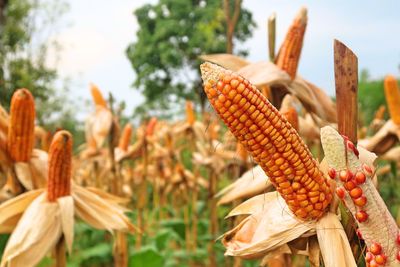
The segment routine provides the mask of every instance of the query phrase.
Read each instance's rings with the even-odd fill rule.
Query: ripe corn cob
[[[61,197],[70,195],[71,182],[72,160],[72,135],[67,131],[62,130],[56,133],[53,138],[49,151],[49,165],[48,176],[47,193],[47,197],[50,202],[54,202]]]
[[[275,61],[276,65],[289,74],[292,79],[295,78],[299,61],[303,43],[304,36],[307,24],[307,8],[302,8],[298,14],[290,27],[284,40],[281,46],[277,57]]]
[[[93,100],[95,104],[96,105],[101,106],[106,108],[107,107],[107,103],[98,87],[96,85],[92,84],[91,85],[91,92]]]
[[[17,162],[26,162],[30,160],[32,151],[34,146],[34,141],[35,107],[34,99],[31,93],[26,89],[19,89],[14,93],[11,101],[10,116],[10,122],[7,141],[7,150],[11,159]]]
[[[358,157],[359,153],[354,144],[345,137],[343,137],[335,130],[328,126],[321,129],[321,139],[326,161],[329,166],[329,176],[336,181],[337,186],[336,193],[350,211],[357,222],[359,228],[358,232],[364,240],[368,249],[366,260],[369,266],[399,266],[400,262],[400,239],[399,230],[394,220],[374,185],[372,179],[375,173],[372,166],[361,162]]]
[[[186,115],[187,121],[189,124],[189,125],[193,126],[194,123],[196,118],[195,115],[194,111],[193,102],[190,101],[186,101]]]
[[[146,136],[152,136],[154,134],[154,130],[157,123],[157,119],[156,117],[152,117],[148,123],[146,127]]]
[[[299,126],[298,115],[296,109],[292,107],[291,107],[286,110],[287,111],[282,112],[282,113],[287,120],[293,127],[297,132],[299,130]]]
[[[398,125],[400,125],[400,93],[396,78],[391,75],[389,75],[385,77],[384,82],[384,87],[386,99],[389,109],[390,116],[394,123]]]
[[[131,139],[132,131],[132,127],[130,123],[127,123],[124,128],[121,136],[119,142],[118,146],[121,150],[126,151],[127,151]]]
[[[245,79],[232,72],[210,63],[205,63],[200,66],[204,83],[204,89],[211,103],[230,130],[252,155],[254,160],[261,166],[295,215],[302,219],[316,219],[321,217],[332,199],[332,195],[328,184],[312,155],[293,127],[259,91]]]

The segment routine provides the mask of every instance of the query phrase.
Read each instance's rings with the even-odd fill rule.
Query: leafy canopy
[[[226,51],[226,21],[221,0],[196,1],[178,0],[160,0],[156,5],[146,4],[134,12],[140,28],[137,33],[137,40],[128,46],[126,53],[137,75],[133,86],[145,96],[145,103],[135,112],[144,112],[157,109],[167,111],[171,111],[178,106],[182,108],[184,99],[200,100],[201,84],[198,69],[199,63],[198,56],[202,54],[221,53]],[[244,41],[250,37],[255,26],[251,13],[247,9],[242,9],[234,34],[234,41]],[[244,54],[244,51],[236,51],[240,54]]]

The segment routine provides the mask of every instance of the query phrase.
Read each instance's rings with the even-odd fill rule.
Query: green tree
[[[137,40],[128,46],[126,53],[137,76],[133,86],[144,94],[145,103],[137,109],[136,114],[151,110],[162,110],[164,115],[169,110],[169,115],[182,110],[184,99],[201,100],[203,106],[206,99],[202,95],[201,83],[198,68],[200,62],[197,57],[202,54],[219,53],[226,52],[227,46],[227,24],[233,24],[229,17],[227,22],[226,15],[230,13],[225,11],[223,0],[199,0],[195,1],[179,0],[160,0],[156,5],[148,4],[141,7],[134,12],[140,27],[137,33]],[[244,41],[250,37],[255,26],[251,13],[245,9],[241,9],[234,26],[233,41]],[[232,11],[241,1],[229,1]],[[234,51],[243,55],[245,51]]]
[[[44,124],[49,123],[49,118],[54,117],[54,111],[63,112],[63,106],[61,106],[60,95],[55,84],[57,78],[58,78],[56,70],[48,67],[45,64],[48,53],[48,33],[52,31],[57,20],[64,12],[66,7],[64,3],[57,1],[12,0],[10,1],[2,1],[0,4],[0,75],[0,104],[4,107],[8,109],[11,97],[15,90],[19,88],[27,88],[33,93],[37,107],[37,116],[39,123]]]
[[[364,124],[369,124],[373,119],[377,110],[378,110],[381,105],[385,105],[387,111],[387,106],[385,98],[383,84],[383,80],[381,79],[379,80],[368,80],[360,81],[359,86],[359,93],[358,91],[360,118]]]
[[[15,90],[19,88],[26,88],[30,90],[35,98],[36,109],[38,124],[50,130],[61,128],[71,131],[78,140],[82,139],[82,132],[73,115],[73,104],[68,100],[66,82],[60,82],[56,69],[47,66],[46,61],[50,47],[48,40],[51,34],[58,30],[60,19],[69,7],[61,0],[0,0],[0,104],[8,110],[11,98]],[[54,43],[56,49],[58,44]]]

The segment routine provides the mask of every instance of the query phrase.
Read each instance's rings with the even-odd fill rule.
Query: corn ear
[[[94,84],[92,84],[90,85],[91,89],[91,92],[93,100],[94,104],[100,106],[107,108],[107,103],[98,87]]]
[[[307,24],[307,8],[302,8],[293,22],[291,26],[288,31],[283,43],[280,48],[278,55],[275,61],[276,65],[289,74],[292,80],[295,78],[299,61],[303,43],[304,36]]]
[[[277,190],[285,200],[291,210],[299,219],[317,219],[323,215],[332,198],[331,191],[323,173],[319,168],[308,149],[296,131],[290,124],[255,87],[242,77],[232,72],[210,63],[205,63],[200,66],[204,83],[204,89],[210,101],[214,108],[234,135],[246,148],[251,154],[253,158],[264,170]]]
[[[156,117],[152,117],[148,123],[146,127],[146,136],[152,136],[154,134],[154,130],[157,123],[157,119]]]
[[[131,140],[132,132],[132,125],[129,123],[127,123],[124,128],[121,136],[119,142],[118,146],[121,150],[126,151],[127,151],[129,144]]]
[[[26,162],[30,159],[34,145],[35,104],[32,94],[26,89],[19,89],[14,93],[11,101],[10,116],[10,124],[8,132],[7,147],[8,152],[11,159],[17,162]]]
[[[400,125],[400,93],[396,78],[393,75],[389,75],[385,77],[384,81],[384,85],[385,95],[388,106],[391,119],[392,119],[395,124]]]
[[[295,108],[291,107],[289,108],[283,112],[282,113],[287,120],[293,127],[296,131],[299,131],[299,121],[297,112]]]
[[[57,201],[57,199],[61,197],[70,195],[71,185],[72,157],[72,136],[69,132],[65,131],[59,131],[54,135],[49,151],[49,170],[48,174],[47,195],[48,200],[51,202]]]
[[[337,186],[336,192],[347,208],[351,212],[357,223],[359,232],[370,251],[375,247],[379,246],[379,252],[373,254],[370,258],[384,258],[386,262],[378,266],[398,266],[399,263],[395,256],[400,254],[399,241],[399,230],[394,219],[390,213],[379,193],[373,183],[374,174],[372,162],[376,159],[376,155],[360,147],[356,148],[347,138],[343,137],[332,127],[327,126],[321,129],[321,141],[325,156],[325,159],[330,169],[329,174],[331,178],[336,180]]]
[[[194,110],[194,106],[192,101],[186,101],[186,118],[189,125],[193,126],[194,123],[196,118]]]

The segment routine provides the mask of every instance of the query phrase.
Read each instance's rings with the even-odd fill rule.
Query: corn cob
[[[287,120],[297,132],[299,130],[299,126],[298,115],[296,109],[292,107],[291,107],[286,110],[287,111],[282,112],[282,113]]]
[[[307,24],[307,8],[302,8],[293,22],[288,31],[284,41],[281,46],[277,57],[275,61],[276,65],[288,73],[292,80],[295,78],[299,61],[303,43],[304,36]]]
[[[104,98],[101,92],[97,86],[93,84],[91,84],[91,92],[93,100],[95,104],[96,105],[101,106],[106,108],[107,107],[107,103]]]
[[[7,145],[7,150],[11,159],[17,162],[26,162],[30,160],[32,151],[34,146],[34,141],[35,107],[34,99],[31,93],[26,89],[19,89],[14,93],[11,101],[10,116],[10,124],[8,132]]]
[[[245,79],[232,72],[210,63],[205,63],[200,66],[204,83],[204,89],[210,101],[214,108],[234,135],[246,148],[251,154],[253,158],[264,170],[277,190],[285,200],[292,212],[301,219],[311,220],[321,217],[332,199],[332,195],[328,184],[322,172],[306,146],[293,127],[259,91]]]
[[[132,131],[132,127],[130,123],[127,123],[124,128],[121,136],[119,142],[118,146],[121,150],[126,151],[127,151],[131,139]]]
[[[365,162],[363,164],[358,158],[359,152],[352,142],[347,138],[342,136],[335,130],[328,126],[321,129],[321,139],[326,161],[329,166],[329,176],[336,181],[337,186],[336,193],[350,211],[357,222],[358,226],[358,232],[364,240],[368,249],[366,260],[369,266],[398,266],[400,258],[400,239],[399,230],[394,220],[374,185],[372,179],[375,173],[372,166]],[[367,158],[366,154],[363,158]]]
[[[400,125],[400,92],[398,86],[397,81],[395,77],[391,75],[389,75],[385,77],[384,82],[384,87],[386,99],[389,109],[390,116],[394,123],[398,125]]]
[[[239,142],[238,141],[236,148],[236,152],[239,158],[244,162],[246,162],[248,157],[248,153],[245,147]]]
[[[154,134],[154,130],[157,123],[157,119],[156,117],[152,117],[148,123],[146,127],[146,136],[152,136]]]
[[[383,120],[384,118],[385,113],[386,109],[387,108],[383,105],[381,105],[376,112],[374,118],[376,120]]]
[[[195,115],[194,111],[193,102],[189,101],[186,101],[186,118],[189,125],[193,126],[194,123],[196,118]]]
[[[62,130],[56,133],[53,138],[49,151],[49,165],[48,176],[47,193],[47,197],[50,202],[54,202],[61,197],[70,195],[72,163],[72,135],[67,131]]]

